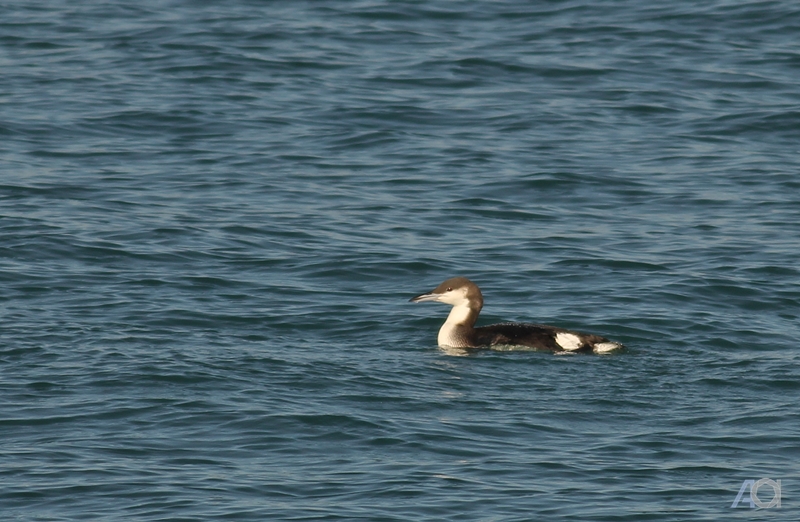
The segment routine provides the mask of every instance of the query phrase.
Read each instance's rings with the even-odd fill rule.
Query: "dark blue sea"
[[[642,521],[799,520],[800,514],[800,4],[790,0],[674,2],[367,0],[353,2],[14,0],[0,3],[0,517],[4,521]],[[452,276],[467,276],[481,286],[486,303],[478,324],[521,320],[600,334],[627,347],[609,355],[565,355],[519,349],[450,352],[437,347],[437,332],[449,311],[445,305],[407,302]]]

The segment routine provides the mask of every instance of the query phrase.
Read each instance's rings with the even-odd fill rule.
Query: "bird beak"
[[[409,300],[411,302],[419,302],[438,301],[442,294],[430,293],[425,293],[414,297]]]

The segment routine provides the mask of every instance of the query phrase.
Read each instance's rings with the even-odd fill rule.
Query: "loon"
[[[598,335],[586,334],[552,326],[522,323],[504,323],[478,327],[474,325],[483,306],[483,297],[477,285],[465,277],[455,277],[445,281],[431,292],[421,294],[411,298],[409,302],[425,302],[432,301],[450,304],[452,308],[448,317],[438,334],[438,344],[443,347],[458,348],[477,348],[501,345],[514,345],[568,353],[585,352],[604,353],[623,348],[621,344],[609,340]]]

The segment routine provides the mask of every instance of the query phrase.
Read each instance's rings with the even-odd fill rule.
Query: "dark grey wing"
[[[582,341],[584,337],[593,337],[575,333],[561,328],[544,325],[521,323],[503,323],[475,328],[476,342],[479,346],[510,345],[526,346],[542,350],[563,351],[564,347],[560,346],[556,341],[558,333],[568,333],[580,337]],[[583,342],[580,348],[572,351],[591,351],[591,342]]]

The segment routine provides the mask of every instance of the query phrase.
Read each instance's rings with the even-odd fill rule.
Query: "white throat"
[[[460,328],[471,328],[474,324],[477,313],[465,304],[461,304],[453,306],[445,322],[439,330],[437,342],[439,346],[458,347],[462,347],[466,345],[462,335],[457,335],[456,331]]]

